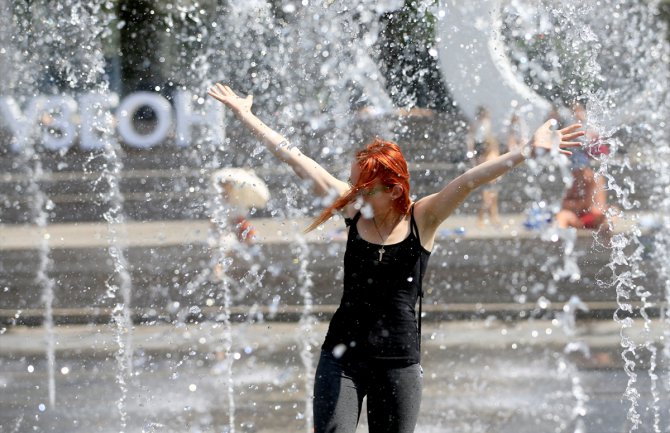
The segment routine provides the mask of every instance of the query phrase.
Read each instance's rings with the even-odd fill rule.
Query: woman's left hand
[[[584,135],[585,131],[578,129],[583,126],[578,123],[570,125],[560,130],[553,130],[551,126],[555,126],[556,120],[550,119],[536,130],[531,141],[532,150],[534,154],[539,149],[544,149],[549,151],[558,144],[560,153],[567,155],[571,155],[570,151],[564,150],[567,148],[581,146],[581,142],[573,140]]]

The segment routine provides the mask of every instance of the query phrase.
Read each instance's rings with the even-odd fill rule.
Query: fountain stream
[[[637,164],[643,167],[647,164],[646,151],[623,142],[622,135],[628,132],[627,141],[658,143],[662,154],[668,143],[667,131],[659,114],[667,111],[667,87],[668,69],[656,60],[668,57],[668,45],[664,38],[666,31],[656,20],[658,4],[619,1],[603,2],[599,5],[577,5],[570,1],[543,3],[534,9],[527,2],[513,1],[507,11],[512,13],[520,27],[511,31],[512,38],[517,38],[517,46],[525,46],[525,50],[512,49],[512,55],[520,71],[528,78],[540,80],[539,93],[563,93],[563,99],[576,98],[586,102],[589,112],[587,127],[597,132],[600,139],[591,146],[607,143],[610,148],[609,154],[600,154],[597,175],[607,178],[607,189],[614,192],[620,204],[620,210],[610,208],[607,212],[610,228],[614,218],[624,218],[640,208],[640,201],[629,199],[635,192],[635,185],[628,173]],[[656,344],[650,337],[651,320],[648,311],[663,299],[639,282],[646,276],[642,266],[645,252],[639,228],[635,226],[628,232],[615,235],[611,243],[611,277],[598,279],[603,288],[615,291],[619,308],[613,317],[621,326],[621,340],[624,369],[629,378],[624,396],[630,403],[628,415],[632,431],[640,427],[641,419],[638,410],[640,392],[637,388],[637,361],[640,350],[646,350],[650,357],[649,372],[653,431],[658,431],[660,424]],[[641,343],[626,331],[632,327],[636,310],[643,321],[644,332]],[[560,34],[560,44],[551,37],[535,42],[527,36]],[[615,60],[602,55],[611,48],[616,50]],[[528,59],[528,52],[544,52],[538,58]],[[563,85],[568,77],[573,77],[574,87]],[[624,175],[623,182],[617,181],[615,173]],[[632,306],[635,298],[639,299],[639,307]]]
[[[108,83],[102,76],[104,64],[102,44],[109,31],[109,24],[113,19],[107,2],[91,2],[85,3],[71,1],[58,3],[55,15],[49,15],[49,4],[36,1],[28,5],[15,4],[13,25],[8,33],[19,35],[11,39],[9,46],[16,45],[11,53],[26,56],[22,61],[22,72],[33,76],[33,83],[22,78],[8,84],[10,89],[26,88],[18,94],[30,94],[44,75],[53,81],[47,83],[50,92],[61,90],[52,84],[59,79],[73,90],[98,92],[103,95],[108,93]],[[116,299],[119,291],[120,299],[113,308],[112,316],[117,332],[119,374],[117,378],[122,392],[118,405],[122,431],[126,424],[125,400],[127,391],[127,382],[132,373],[132,321],[130,316],[131,282],[123,245],[123,198],[117,182],[123,168],[117,154],[118,144],[111,139],[110,129],[104,129],[105,122],[90,125],[92,133],[88,131],[81,136],[95,137],[104,143],[102,179],[106,184],[109,192],[102,199],[109,204],[109,210],[103,214],[109,229],[109,253],[114,263],[114,272],[119,280],[118,286],[109,280],[108,297]],[[53,209],[41,188],[39,181],[44,178],[40,151],[33,150],[34,145],[17,144],[27,157],[36,161],[36,169],[27,176],[31,183],[27,189],[35,194],[34,206],[39,206],[35,222],[44,233],[40,249],[39,281],[43,289],[49,377],[49,396],[52,408],[55,403],[55,350],[52,332],[53,324],[52,310],[55,283],[49,275],[48,211]],[[45,148],[64,151],[73,143],[76,132],[69,121],[77,106],[68,95],[62,98],[56,95],[33,99],[33,109],[28,111],[24,128],[40,125],[45,128],[42,133]],[[88,118],[97,107],[93,104],[82,111],[82,117]],[[20,112],[10,102],[3,107],[14,108],[14,118],[20,117]],[[53,52],[69,54],[58,58],[51,56]],[[81,33],[82,26],[88,30]],[[23,26],[26,33],[20,34]]]

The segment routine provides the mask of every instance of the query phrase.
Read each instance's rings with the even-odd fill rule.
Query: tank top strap
[[[410,211],[411,211],[411,222],[410,220],[411,226],[411,230],[415,235],[420,245],[421,241],[418,227],[415,220],[414,215],[414,203],[412,203]]]
[[[360,211],[359,210],[354,216],[353,218],[346,218],[344,219],[345,223],[346,226],[349,227],[353,225],[355,227],[361,215]]]
[[[418,334],[417,338],[419,343],[419,353],[420,351],[421,340],[422,326],[422,308],[424,292],[423,291],[423,263],[421,263],[419,271],[419,289],[418,296],[419,308],[417,320],[417,330]],[[420,246],[421,244],[419,230],[414,217],[414,203],[412,203],[410,211],[411,213],[411,218],[410,222],[412,231],[415,235]]]

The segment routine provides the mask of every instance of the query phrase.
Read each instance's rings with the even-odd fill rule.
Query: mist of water
[[[608,190],[617,197],[618,209],[609,209],[607,214],[610,227],[619,219],[630,218],[635,220],[642,203],[632,198],[636,187],[629,174],[632,170],[643,170],[650,166],[659,176],[664,164],[657,156],[667,154],[668,138],[665,125],[668,109],[668,45],[665,37],[667,30],[658,19],[658,2],[608,1],[578,5],[572,1],[544,2],[534,10],[525,2],[515,0],[510,3],[516,26],[510,32],[527,50],[511,50],[519,71],[536,83],[536,88],[541,94],[557,96],[564,101],[579,100],[588,106],[587,128],[594,130],[600,138],[589,146],[607,143],[611,153],[599,155],[596,175],[606,177]],[[611,248],[610,277],[602,276],[598,282],[603,288],[613,292],[619,307],[613,318],[621,325],[621,341],[624,370],[629,378],[624,396],[630,403],[628,416],[633,431],[642,423],[638,409],[640,393],[637,388],[637,359],[641,350],[647,350],[651,359],[648,371],[651,381],[653,431],[659,431],[660,423],[656,344],[650,334],[652,323],[649,312],[662,298],[661,294],[640,285],[645,273],[642,267],[646,255],[639,226],[635,225],[629,231],[615,235],[608,245],[596,236],[595,241],[605,248]],[[633,325],[635,314],[642,318],[644,331],[640,341],[627,332]],[[669,257],[656,250],[657,266],[664,268]],[[528,51],[541,54],[535,58],[528,57]]]

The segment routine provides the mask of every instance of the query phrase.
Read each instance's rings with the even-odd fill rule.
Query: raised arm
[[[282,161],[288,164],[299,178],[311,180],[318,195],[325,196],[333,190],[340,195],[349,189],[347,183],[339,180],[333,176],[319,164],[305,155],[296,147],[288,142],[286,138],[268,126],[252,113],[253,96],[249,95],[245,98],[240,97],[227,86],[218,83],[208,90],[208,94],[226,105],[235,115],[250,131],[253,135],[260,139],[269,151]]]
[[[580,124],[574,124],[560,130],[555,131],[551,128],[554,121],[550,120],[537,129],[530,143],[519,149],[504,154],[470,169],[449,183],[440,192],[427,196],[416,203],[416,215],[422,232],[426,232],[427,237],[432,238],[439,225],[467,198],[470,193],[479,187],[505,174],[534,154],[536,149],[543,149],[550,150],[555,138],[559,144],[559,151],[569,156],[570,152],[562,149],[568,147],[580,146],[579,142],[573,140],[583,135],[585,131],[578,131]]]

